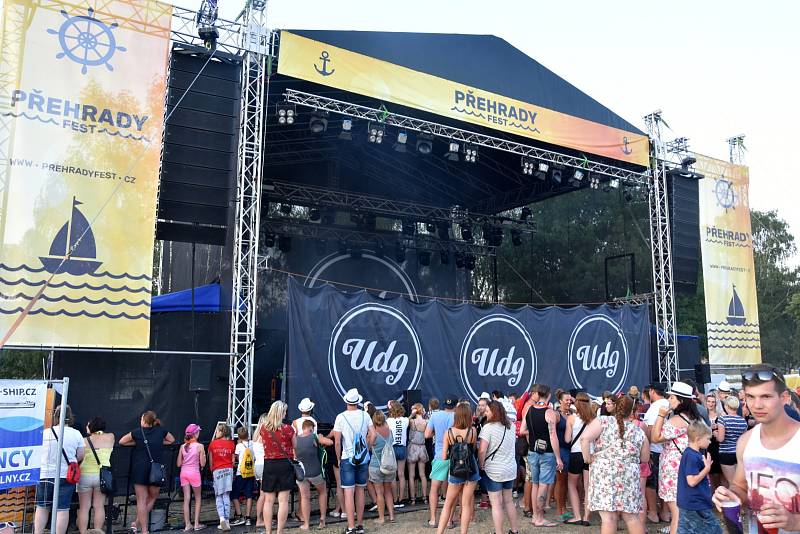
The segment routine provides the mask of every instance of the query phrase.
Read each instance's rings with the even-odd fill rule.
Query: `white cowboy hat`
[[[695,399],[695,395],[693,393],[693,389],[690,385],[683,382],[674,382],[671,387],[667,394],[668,395],[674,395],[679,397],[691,399]]]
[[[306,397],[302,399],[298,405],[299,412],[311,412],[316,404]]]
[[[721,392],[730,393],[732,389],[731,385],[728,381],[722,380],[717,387],[717,390]]]
[[[347,404],[352,405],[356,405],[360,403],[364,399],[358,392],[357,388],[352,388],[348,390],[343,399]]]
[[[491,400],[491,396],[486,392],[482,392],[480,396],[479,395],[479,399]]]

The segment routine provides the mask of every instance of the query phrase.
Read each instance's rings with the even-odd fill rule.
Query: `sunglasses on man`
[[[755,380],[762,382],[770,381],[774,378],[785,384],[784,376],[774,368],[770,369],[767,369],[755,371],[746,371],[741,374],[743,381],[749,382]]]

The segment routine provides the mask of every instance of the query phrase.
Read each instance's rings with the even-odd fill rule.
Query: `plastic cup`
[[[729,533],[732,534],[743,534],[743,529],[740,518],[741,504],[735,500],[730,500],[721,502],[724,521]]]

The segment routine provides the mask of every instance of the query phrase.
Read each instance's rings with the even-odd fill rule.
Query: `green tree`
[[[46,356],[46,352],[40,351],[14,350],[6,350],[0,350],[0,378],[9,379],[26,379],[41,378],[43,375],[43,360]]]

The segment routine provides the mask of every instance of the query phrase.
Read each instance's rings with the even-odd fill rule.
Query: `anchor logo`
[[[624,138],[623,136],[623,145],[622,149],[623,153],[627,155],[632,153],[632,151],[629,147],[629,141],[626,135]]]
[[[329,62],[331,62],[329,53],[326,51],[322,51],[319,59],[322,61],[322,66],[321,70],[315,63],[314,65],[315,69],[320,75],[324,76],[328,76],[332,75],[335,71],[335,69],[328,71],[327,68]]]

